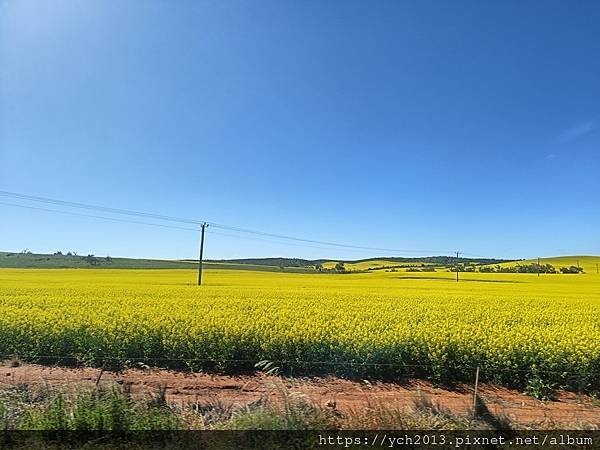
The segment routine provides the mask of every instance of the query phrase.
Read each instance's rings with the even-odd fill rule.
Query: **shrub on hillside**
[[[569,267],[562,267],[560,268],[560,272],[564,274],[576,274],[583,273],[583,268],[576,266],[571,266]]]
[[[505,267],[497,265],[495,266],[484,266],[479,268],[479,272],[488,273],[496,272],[497,273],[546,273],[550,274],[557,273],[556,268],[550,264],[542,264],[532,263],[530,264],[518,264],[514,266],[507,266]]]
[[[338,272],[346,272],[346,270],[345,266],[343,262],[337,262],[335,266],[335,270]]]

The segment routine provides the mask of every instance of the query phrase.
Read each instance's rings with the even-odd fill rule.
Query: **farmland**
[[[441,382],[472,379],[474,367],[480,366],[485,380],[519,387],[536,380],[573,389],[597,390],[600,371],[600,277],[593,271],[582,275],[462,274],[458,284],[449,272],[418,273],[377,271],[351,274],[299,274],[228,270],[207,270],[205,286],[197,288],[193,270],[0,269],[0,352],[6,357],[15,354],[26,361],[100,366],[143,363],[181,369],[193,368],[235,373],[252,369],[258,360],[270,360],[284,373],[334,373],[340,375],[394,379],[406,376],[424,377]]]
[[[402,267],[419,266],[423,264],[428,265],[432,263],[410,262],[397,262],[390,260],[368,260],[356,262],[345,263],[345,269],[349,271],[357,271],[373,269],[379,269],[391,267]],[[326,269],[334,269],[338,261],[328,261],[321,265]]]
[[[561,257],[543,258],[540,259],[541,264],[550,264],[557,268],[573,266],[581,266],[586,273],[594,274],[598,274],[598,269],[600,269],[600,257],[588,256],[559,256]],[[497,265],[503,267],[508,267],[517,264],[534,264],[538,261],[535,259],[530,259],[517,262],[504,262]],[[490,266],[494,266],[494,264],[490,264]]]
[[[44,254],[5,252],[0,252],[0,268],[26,268],[30,269],[37,268],[49,269],[82,268],[107,269],[183,269],[194,268],[198,265],[196,260],[166,260],[131,258],[122,258],[106,256],[102,257],[92,255],[82,256],[70,254]],[[242,264],[229,261],[219,262],[205,261],[204,265],[208,268],[214,268],[228,270],[282,271],[297,272],[315,271],[311,268],[299,267],[287,267],[282,269],[278,266],[255,264]]]

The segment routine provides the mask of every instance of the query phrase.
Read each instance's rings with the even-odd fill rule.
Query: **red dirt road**
[[[194,403],[218,400],[223,404],[243,407],[262,398],[279,403],[285,395],[302,397],[311,402],[324,408],[335,409],[342,413],[363,414],[378,407],[402,410],[411,408],[417,395],[422,394],[433,403],[458,415],[467,415],[473,404],[473,386],[459,385],[453,390],[441,389],[421,380],[411,380],[402,384],[352,381],[336,378],[284,378],[260,375],[231,376],[200,373],[195,374],[154,369],[150,370],[135,370],[120,372],[102,372],[99,383],[117,383],[136,396],[152,395],[164,388],[167,402],[183,406]],[[600,428],[600,403],[589,397],[566,392],[559,392],[554,401],[542,402],[517,391],[495,386],[481,385],[479,389],[480,396],[491,413],[509,418],[514,423],[529,427],[543,427],[545,423],[580,428]],[[79,369],[33,365],[24,365],[17,367],[0,367],[0,386],[46,384],[60,386],[97,383],[100,374],[100,369],[85,368]]]

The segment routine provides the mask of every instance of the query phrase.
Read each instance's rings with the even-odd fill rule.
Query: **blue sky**
[[[0,190],[199,219],[280,234],[373,247],[412,250],[404,255],[462,251],[466,254],[514,258],[562,254],[600,254],[600,194],[600,6],[599,2],[535,1],[256,1],[24,1],[0,2]],[[97,220],[0,205],[0,250],[74,250],[85,253],[172,258],[196,256],[198,236],[195,232]],[[208,235],[207,258],[265,256],[360,258],[386,253],[309,247],[248,239],[246,234]],[[3,203],[36,204],[0,198]]]

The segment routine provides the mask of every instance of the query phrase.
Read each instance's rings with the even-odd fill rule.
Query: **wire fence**
[[[369,380],[385,382],[399,382],[409,379],[420,379],[429,380],[439,385],[469,384],[476,379],[486,383],[515,388],[525,388],[536,391],[549,393],[559,389],[581,394],[599,395],[600,371],[593,373],[577,371],[555,370],[533,367],[527,369],[487,366],[483,365],[477,366],[445,364],[395,363],[360,361],[327,361],[292,359],[215,358],[136,357],[124,355],[113,356],[65,355],[20,355],[14,354],[0,354],[0,359],[6,361],[14,360],[16,364],[27,363],[78,368],[96,368],[115,371],[144,368],[167,369],[183,372],[206,372],[226,374],[261,372],[274,373],[289,377],[334,376],[357,380]],[[372,370],[364,371],[360,368],[372,368],[399,369],[393,372],[385,371],[380,374]],[[558,378],[566,381],[562,384],[544,381]],[[514,374],[514,377],[507,378],[506,374]],[[502,378],[497,376],[498,372],[503,373]],[[507,379],[513,382],[506,383]]]
[[[454,408],[465,411],[479,402],[483,402],[497,411],[529,411],[532,415],[550,410],[556,417],[571,418],[576,413],[593,414],[600,418],[600,402],[593,396],[580,393],[571,393],[561,397],[560,401],[541,401],[531,396],[522,396],[521,392],[501,389],[496,386],[483,383],[479,385],[475,378],[477,367],[473,367],[474,380],[450,385],[423,384],[424,380],[367,380],[355,379],[344,380],[364,392],[366,403],[381,401],[407,404],[418,402],[422,386],[426,388],[425,397],[429,396],[432,401],[442,401],[436,407],[451,403]],[[178,374],[185,377],[196,377],[203,374],[192,371],[167,371],[160,376],[161,365],[150,366],[146,364],[155,362],[164,363],[174,362],[187,363],[194,361],[215,363],[224,362],[255,364],[262,362],[254,359],[227,359],[219,360],[203,358],[148,358],[134,357],[126,359],[130,364],[122,370],[113,371],[103,365],[91,367],[82,363],[72,364],[81,358],[73,355],[37,355],[26,360],[38,362],[51,362],[55,364],[38,366],[21,361],[12,368],[10,364],[3,367],[5,373],[0,376],[0,386],[30,385],[41,382],[45,384],[57,384],[81,382],[98,383],[104,373],[111,373],[107,382],[123,380],[126,370],[134,370],[126,375],[129,379],[136,378],[140,384],[144,384],[144,374],[152,375],[153,383],[164,378],[166,383]],[[201,379],[198,385],[187,383],[186,388],[189,397],[207,392],[214,383],[203,385]],[[269,362],[274,364],[297,363],[332,365],[351,364],[333,361],[313,361],[281,360]],[[364,362],[363,365],[382,365],[403,368],[431,368],[435,366],[426,364],[381,364]],[[96,370],[97,377],[78,376],[72,372],[75,368]],[[302,377],[291,381],[292,386],[305,384],[311,386],[312,378]],[[123,357],[111,356],[95,358],[103,362],[123,361]],[[240,381],[240,385],[237,389],[229,383],[229,390],[238,389],[241,393],[247,384]],[[338,381],[327,378],[317,377],[320,384]],[[0,356],[4,361],[18,356],[5,354]],[[503,371],[526,372],[525,370],[504,368]],[[284,373],[280,373],[281,378],[285,381],[288,376]],[[63,378],[55,372],[65,370]],[[14,377],[14,371],[19,371],[20,377]],[[326,390],[322,396],[330,395],[330,391]],[[52,376],[43,369],[54,371]],[[29,371],[35,371],[35,375],[29,376]],[[256,394],[265,390],[257,389]],[[220,374],[225,377],[233,374]],[[211,380],[216,375],[211,373]],[[539,370],[541,372],[556,372]]]
[[[109,362],[122,362],[126,361],[137,362],[158,362],[162,363],[175,362],[189,363],[193,362],[204,363],[233,363],[256,364],[267,360],[263,359],[239,358],[222,358],[216,359],[212,358],[158,357],[151,356],[143,357],[132,357],[124,355],[114,356],[97,356],[93,355],[92,359],[96,361]],[[392,363],[361,361],[335,361],[288,359],[269,359],[268,362],[280,364],[295,364],[321,366],[354,366],[408,368],[439,368],[441,365],[433,364]],[[26,356],[13,353],[0,354],[0,358],[6,360],[15,357],[21,357],[31,360],[48,360],[81,361],[85,360],[85,355],[41,355],[35,354]],[[523,369],[513,368],[491,367],[490,370],[514,373],[540,373],[574,375],[580,375],[579,371],[551,370],[541,368]],[[474,372],[483,366],[476,366],[444,364],[443,367],[450,369],[469,369]]]

